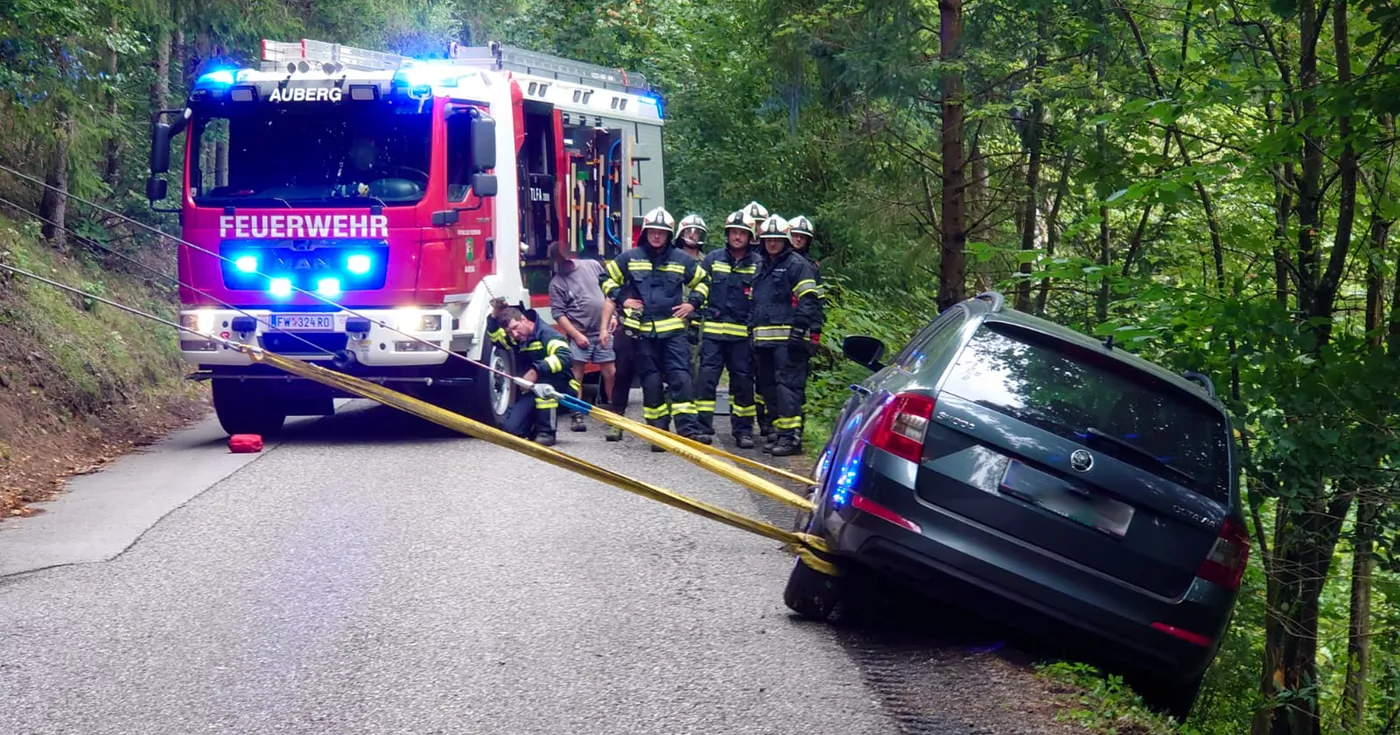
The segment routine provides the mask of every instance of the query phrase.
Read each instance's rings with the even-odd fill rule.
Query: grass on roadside
[[[1055,662],[1036,665],[1037,675],[1053,683],[1065,693],[1058,703],[1061,707],[1058,719],[1070,722],[1102,735],[1195,735],[1195,730],[1182,727],[1169,718],[1150,710],[1120,676],[1106,676],[1095,667],[1080,663]]]

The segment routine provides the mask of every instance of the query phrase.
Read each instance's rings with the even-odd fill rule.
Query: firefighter
[[[753,425],[755,417],[752,346],[749,341],[748,320],[751,305],[750,292],[760,259],[752,247],[755,234],[754,224],[741,209],[731,214],[725,222],[726,247],[708,253],[701,264],[710,277],[709,300],[705,308],[697,396],[699,422],[704,433],[712,438],[716,391],[721,372],[728,369],[731,409],[731,428],[738,448],[754,448]]]
[[[814,236],[814,228],[810,219],[801,214],[789,220],[789,230],[795,251],[806,258],[813,268],[819,298],[822,302],[821,316],[811,326],[812,351],[820,344],[825,308],[825,292],[821,277],[820,264],[813,256],[812,247]],[[799,406],[801,411],[802,423],[797,430],[797,438],[800,446],[805,425],[806,403],[806,382],[804,379],[799,397]]]
[[[756,201],[752,201],[742,208],[751,220],[757,226],[768,220],[769,212],[763,205]]]
[[[770,443],[776,439],[772,422],[772,418],[767,408],[766,397],[763,393],[761,385],[756,385],[755,399],[756,409],[756,419],[760,429],[760,435]],[[741,209],[746,215],[753,226],[757,227],[767,220],[769,216],[768,210],[760,203],[755,200],[747,204]]]
[[[487,318],[486,331],[490,341],[512,352],[516,367],[529,366],[520,377],[529,382],[553,387],[558,393],[571,393],[569,384],[572,373],[572,357],[567,340],[550,326],[540,322],[534,309],[524,313],[518,308],[506,306],[502,298],[491,300],[492,314]],[[508,409],[503,419],[503,429],[514,435],[529,438],[545,446],[553,446],[556,442],[558,399],[534,393],[523,393]]]
[[[762,392],[769,400],[768,407],[776,433],[770,452],[775,456],[788,456],[801,452],[797,431],[801,425],[799,397],[806,379],[810,348],[810,328],[821,323],[821,306],[813,266],[793,249],[787,221],[774,214],[762,223],[758,233],[762,247],[763,259],[751,290],[752,306],[749,323],[753,340],[758,380]]]
[[[703,257],[702,251],[707,228],[702,218],[694,213],[683,218],[679,224],[678,244],[682,251],[698,261]],[[697,376],[700,362],[700,331],[698,313],[687,322],[687,338],[690,344],[691,368],[692,377]],[[683,289],[682,298],[689,300],[689,289]]]
[[[684,437],[709,442],[699,431],[688,361],[689,353],[686,335],[686,321],[695,310],[703,306],[708,295],[708,275],[698,262],[674,247],[675,220],[664,208],[655,208],[643,217],[641,245],[623,253],[607,264],[607,276],[602,285],[605,296],[615,301],[622,299],[624,327],[637,331],[638,374],[643,390],[643,417],[649,425],[669,431],[670,418],[674,415],[677,433]],[[635,287],[634,295],[624,299],[623,294],[628,287]],[[670,403],[668,407],[662,381],[668,388]],[[689,296],[682,299],[682,288],[690,288]],[[653,451],[665,451],[654,444]]]

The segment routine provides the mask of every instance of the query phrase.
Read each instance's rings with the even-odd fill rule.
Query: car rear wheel
[[[799,558],[794,563],[784,593],[784,602],[792,610],[805,618],[818,621],[827,621],[845,596],[846,583],[845,579],[824,574],[813,569]]]
[[[1134,687],[1148,706],[1176,719],[1178,723],[1184,722],[1189,715],[1198,697],[1203,682],[1204,672],[1184,682],[1176,681],[1146,680],[1136,683]]]

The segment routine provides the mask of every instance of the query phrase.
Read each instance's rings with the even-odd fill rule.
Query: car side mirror
[[[880,340],[873,337],[861,335],[852,335],[844,338],[842,345],[843,354],[849,359],[856,363],[875,371],[882,370],[886,366],[878,360],[885,354],[885,344]]]
[[[488,174],[478,173],[473,175],[471,186],[472,190],[478,198],[487,198],[496,196],[498,192],[498,182],[495,174]]]
[[[459,211],[455,209],[449,209],[433,212],[431,216],[431,224],[435,227],[445,227],[457,224],[460,218]]]

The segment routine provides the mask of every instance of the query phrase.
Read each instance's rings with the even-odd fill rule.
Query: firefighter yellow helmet
[[[756,201],[752,201],[742,209],[755,224],[759,224],[765,221],[769,216],[769,212],[765,207]]]
[[[755,222],[747,214],[744,210],[739,210],[730,214],[725,223],[725,230],[737,229],[749,232],[751,236],[756,236]]]
[[[662,207],[658,207],[648,212],[643,219],[642,230],[655,229],[664,231],[674,236],[675,230],[675,221],[672,215]]]
[[[791,237],[788,223],[785,219],[778,215],[774,214],[765,219],[759,228],[758,236],[760,240],[767,239],[781,239],[786,240],[791,244]]]
[[[696,214],[690,214],[683,218],[679,224],[679,230],[683,231],[689,228],[696,228],[703,234],[709,232],[703,218]]]
[[[790,234],[795,235],[799,234],[808,236],[810,238],[814,236],[813,231],[813,223],[805,216],[799,215],[789,220]]]

